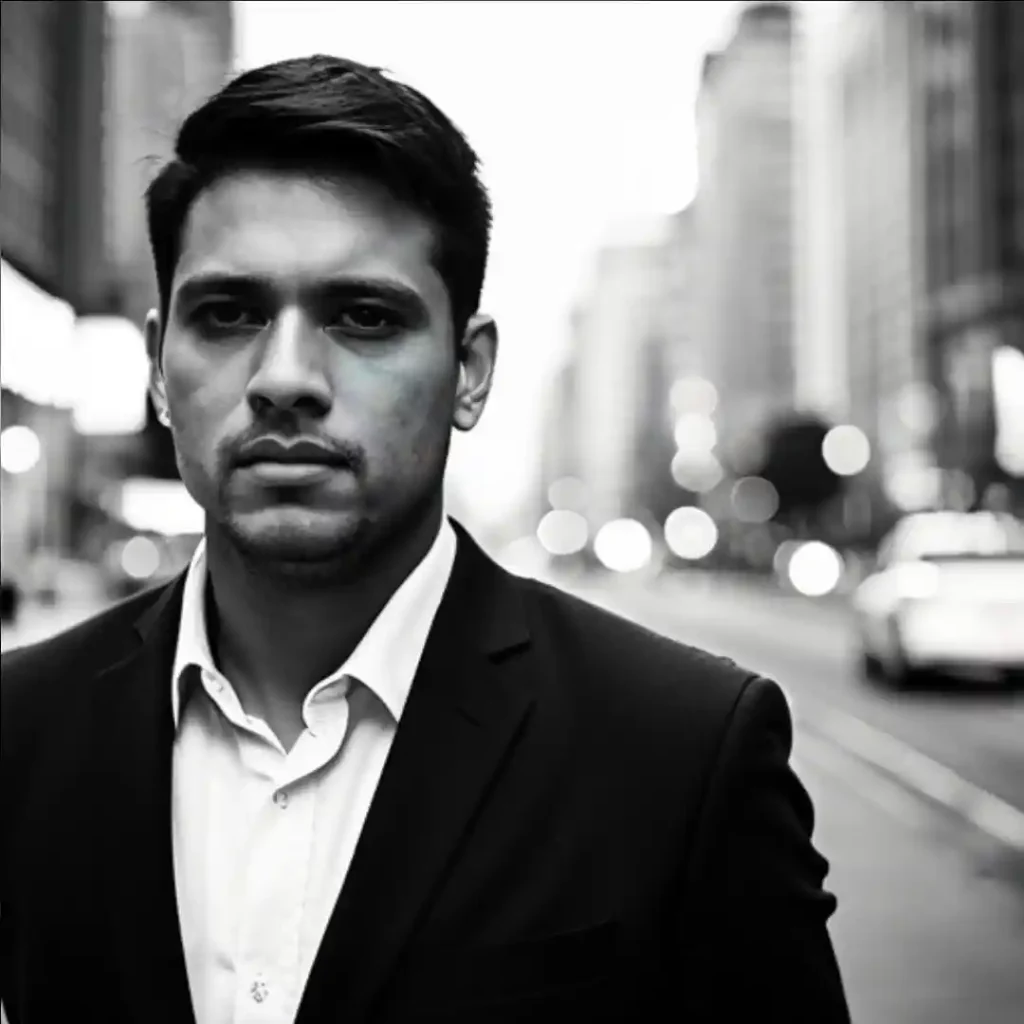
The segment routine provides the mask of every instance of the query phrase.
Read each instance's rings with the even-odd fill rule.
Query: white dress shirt
[[[456,537],[446,518],[432,548],[389,600],[346,663],[311,689],[302,707],[306,729],[287,753],[263,720],[247,716],[231,683],[213,664],[203,606],[207,576],[205,547],[200,544],[186,576],[171,696],[176,732],[173,756],[173,848],[179,914],[196,1024],[291,1024],[325,929],[341,889],[454,562]]]

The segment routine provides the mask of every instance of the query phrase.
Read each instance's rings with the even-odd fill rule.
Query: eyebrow
[[[414,288],[393,278],[343,275],[335,277],[324,277],[301,287],[303,292],[319,295],[327,294],[376,299],[393,303],[424,313],[428,310],[424,300]],[[189,305],[210,294],[247,295],[268,295],[279,291],[279,283],[271,276],[209,272],[187,277],[174,291],[174,305]]]

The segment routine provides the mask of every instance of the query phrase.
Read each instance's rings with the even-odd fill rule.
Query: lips
[[[349,462],[335,451],[318,442],[306,439],[290,441],[276,438],[264,438],[246,445],[240,452],[238,462],[240,466],[245,467],[268,463],[280,465],[332,467],[345,466]]]

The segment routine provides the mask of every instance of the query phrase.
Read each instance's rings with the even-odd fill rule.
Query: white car
[[[996,681],[1024,673],[1024,522],[1005,514],[933,512],[905,516],[882,544],[875,570],[856,588],[852,603],[864,671],[897,686],[907,686],[925,671],[941,671],[977,679]]]

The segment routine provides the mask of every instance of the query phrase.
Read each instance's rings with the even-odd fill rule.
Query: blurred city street
[[[828,885],[840,901],[831,929],[857,1024],[1016,1024],[1024,1001],[1024,974],[1019,970],[1024,928],[1024,766],[1019,744],[1024,731],[1024,692],[950,683],[900,695],[858,677],[844,603],[839,598],[818,602],[774,590],[766,583],[700,573],[652,578],[575,574],[552,581],[666,635],[719,652],[777,680],[787,693],[798,724],[793,763],[812,796],[818,814],[814,841],[831,863]],[[84,586],[53,608],[27,607],[16,626],[4,626],[0,639],[5,650],[38,640],[98,610],[103,600]]]

